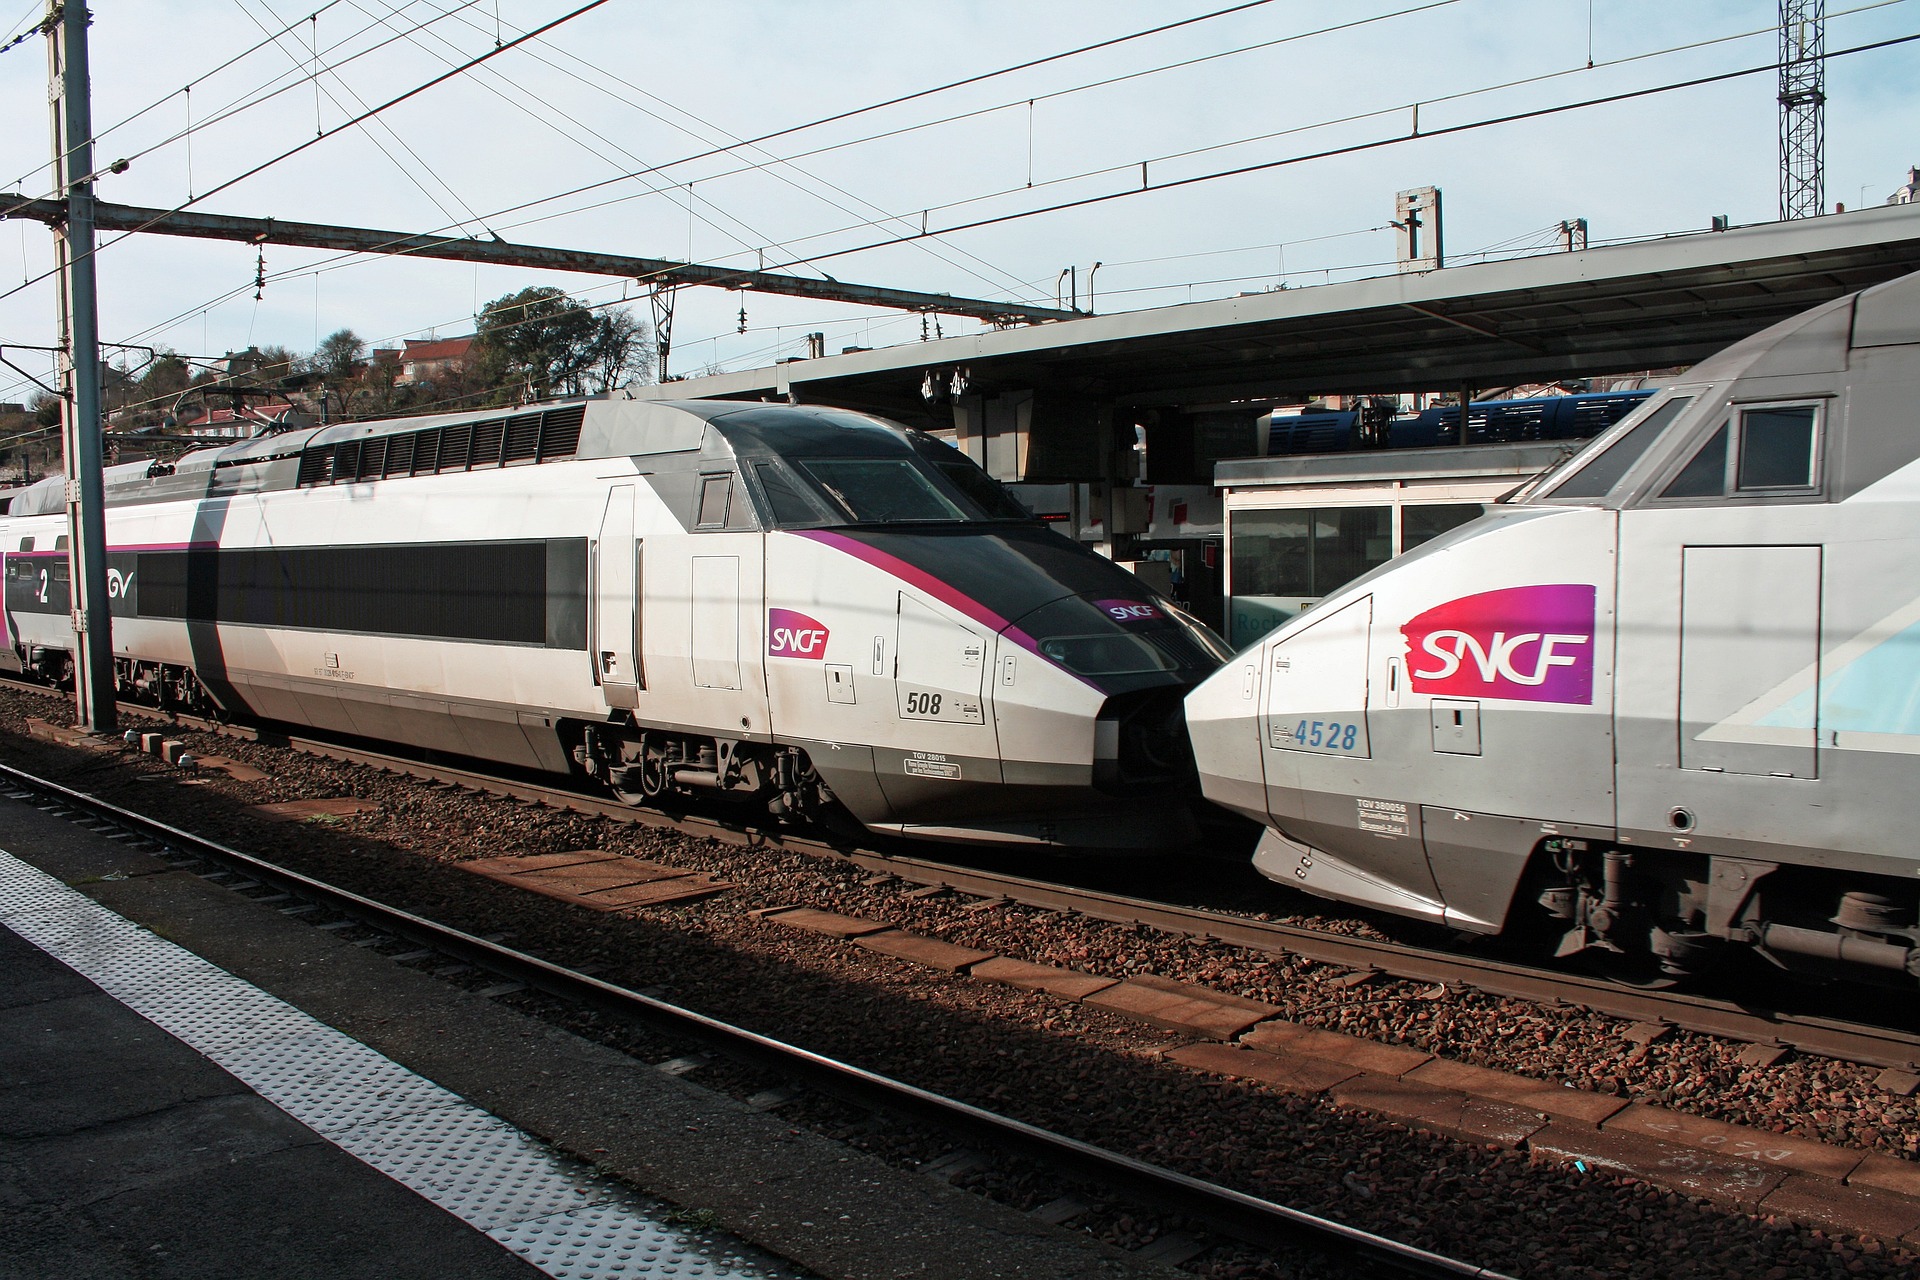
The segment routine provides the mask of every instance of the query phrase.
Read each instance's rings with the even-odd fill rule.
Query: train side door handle
[[[601,651],[602,674],[612,674],[616,663],[616,655],[614,651]]]

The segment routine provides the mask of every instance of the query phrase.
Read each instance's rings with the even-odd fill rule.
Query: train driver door
[[[765,668],[764,535],[757,529],[749,501],[731,470],[700,476],[695,534],[688,542],[692,554],[688,572],[688,653],[691,702],[699,722],[757,737],[771,733]]]
[[[1777,401],[1732,403],[1695,428],[1695,440],[1652,478],[1637,506],[1623,513],[1621,527],[1622,634],[1677,634],[1677,645],[1621,661],[1619,781],[1620,829],[1636,838],[1691,845],[1702,830],[1760,843],[1817,842],[1832,819],[1819,796],[1821,646],[1833,508],[1825,504],[1825,435],[1832,426],[1827,398],[1808,396]]]
[[[592,651],[596,675],[609,707],[630,709],[636,706],[644,682],[640,671],[638,642],[641,545],[635,536],[635,487],[620,484],[609,491],[594,549],[594,594]]]

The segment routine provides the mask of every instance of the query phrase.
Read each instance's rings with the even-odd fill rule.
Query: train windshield
[[[1551,501],[1596,502],[1604,498],[1649,448],[1691,403],[1691,396],[1676,396],[1662,400],[1657,397],[1595,439],[1589,446],[1513,495],[1510,501]]]
[[[834,526],[1031,521],[1032,517],[1004,489],[965,454],[938,439],[865,415],[825,408],[783,407],[745,410],[715,419],[742,464],[770,526],[790,529]]]
[[[1122,676],[1185,670],[1209,671],[1219,666],[1232,652],[1201,624],[1164,602],[1103,600],[1069,597],[1046,605],[1016,620],[1015,626],[1033,638],[1040,653],[1077,674],[1092,676]]]
[[[916,467],[913,460],[901,458],[820,458],[798,462],[799,468],[845,519],[858,523],[892,523],[904,521],[952,521],[968,519],[968,514]]]

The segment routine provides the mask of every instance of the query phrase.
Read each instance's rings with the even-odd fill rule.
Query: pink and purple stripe
[[[795,534],[848,554],[908,584],[1017,644],[1095,689],[1100,688],[1095,682],[1062,665],[1043,652],[1035,639],[990,608],[915,565],[858,539],[828,530],[795,530]]]

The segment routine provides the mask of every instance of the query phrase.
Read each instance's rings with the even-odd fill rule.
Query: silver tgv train
[[[1920,274],[1821,305],[1711,357],[1573,457],[1485,515],[1348,585],[1251,646],[1187,698],[1188,719],[1206,796],[1268,825],[1254,862],[1263,875],[1313,893],[1486,934],[1538,925],[1563,955],[1583,953],[1631,976],[1664,981],[1745,947],[1787,967],[1920,976],[1920,850],[1920,527]]]
[[[107,472],[109,579],[118,678],[130,694],[557,771],[586,771],[632,802],[694,792],[762,802],[776,813],[848,814],[868,828],[936,838],[1107,846],[1171,845],[1192,836],[1192,773],[1180,698],[1226,656],[1218,641],[1119,567],[1039,525],[966,456],[933,438],[869,416],[829,409],[720,402],[600,401],[294,430],[160,462],[118,465]],[[73,649],[62,479],[18,494],[0,523],[0,569],[7,583],[0,663],[62,679]]]

